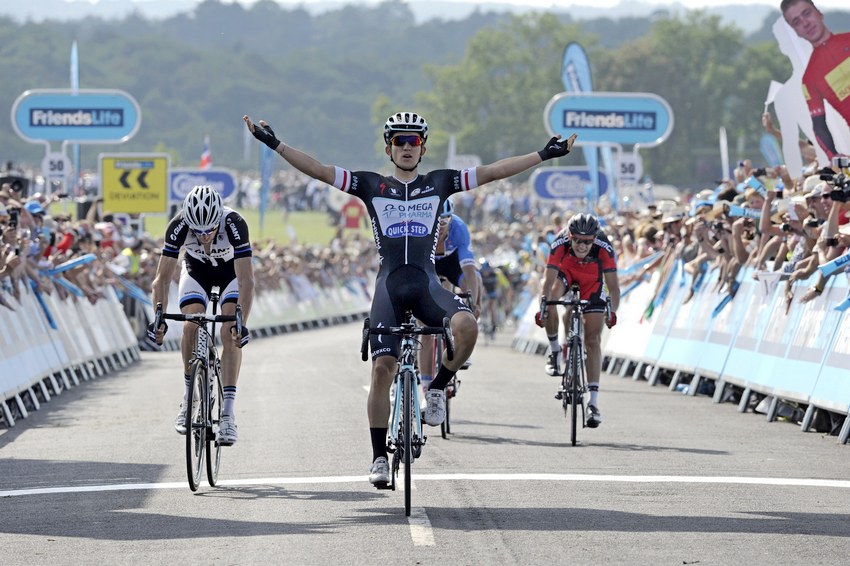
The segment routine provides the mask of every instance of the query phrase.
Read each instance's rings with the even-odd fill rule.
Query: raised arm
[[[543,150],[523,155],[505,158],[488,165],[483,165],[476,168],[476,174],[479,186],[492,181],[507,178],[527,170],[549,159],[567,155],[571,150],[578,134],[573,134],[564,141],[559,135],[550,139]]]
[[[246,114],[243,118],[249,131],[256,138],[278,154],[299,171],[313,178],[330,185],[334,183],[335,171],[333,166],[325,165],[303,152],[285,144],[277,139],[269,124],[261,119],[258,124],[254,124]]]

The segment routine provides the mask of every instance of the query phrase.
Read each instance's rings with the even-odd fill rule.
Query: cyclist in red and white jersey
[[[601,365],[601,335],[603,323],[612,328],[616,323],[616,311],[619,305],[620,293],[615,252],[605,234],[600,230],[598,221],[594,215],[580,213],[572,217],[566,228],[559,233],[553,241],[544,276],[543,295],[550,299],[561,298],[574,282],[579,284],[581,299],[591,301],[584,312],[584,339],[586,354],[585,366],[590,399],[588,405],[587,425],[592,428],[598,427],[602,420],[598,399]],[[537,324],[545,327],[551,350],[546,366],[548,375],[558,375],[561,346],[558,339],[559,322],[555,306],[551,305],[544,313],[543,321],[536,315]],[[605,320],[607,300],[610,296],[611,303],[610,319]]]

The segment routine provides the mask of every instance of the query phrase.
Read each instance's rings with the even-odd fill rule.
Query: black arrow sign
[[[146,176],[148,172],[147,170],[142,170],[139,174],[137,178],[137,182],[139,187],[147,189],[149,187],[146,183]],[[126,189],[132,188],[129,182],[128,183],[128,178],[131,174],[131,170],[125,170],[120,177],[120,182],[122,186]]]

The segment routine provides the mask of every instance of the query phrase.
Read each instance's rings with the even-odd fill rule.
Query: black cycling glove
[[[158,345],[162,345],[157,341],[157,331],[154,326],[155,323],[150,323],[152,324],[147,325],[146,330],[147,338],[152,342]],[[161,328],[165,328],[164,333],[167,332],[167,325],[162,324]]]
[[[543,161],[558,157],[562,157],[570,153],[569,145],[566,139],[560,139],[556,136],[551,138],[544,148],[543,150],[537,151]]]
[[[277,139],[272,129],[268,124],[264,127],[258,123],[254,124],[254,128],[252,133],[254,137],[274,151],[276,151],[281,143],[281,141]]]
[[[242,328],[241,338],[239,342],[239,348],[243,347],[249,342],[250,338],[250,332],[247,327],[243,325]],[[231,333],[235,335],[236,326],[234,325],[231,329]]]

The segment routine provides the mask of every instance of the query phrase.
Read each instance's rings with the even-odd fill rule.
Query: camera
[[[834,168],[839,168],[841,169],[850,167],[850,158],[843,156],[836,156],[832,158],[832,164]]]
[[[792,227],[791,226],[789,223],[786,222],[781,225],[781,230],[784,232],[790,232],[792,231]]]
[[[784,195],[783,190],[782,188],[778,188],[774,190],[775,195],[777,199],[783,199]]]
[[[16,207],[9,210],[10,217],[9,226],[12,228],[17,228],[18,224],[19,215],[19,211]]]
[[[848,196],[846,192],[842,189],[833,189],[829,194],[832,201],[838,202],[848,202]]]
[[[712,229],[716,231],[716,232],[720,232],[724,230],[724,223],[721,221],[716,221],[711,225]]]
[[[767,175],[767,170],[763,167],[755,169],[754,169],[751,174],[755,177],[761,177]]]
[[[813,227],[818,227],[820,224],[819,220],[815,218],[811,218],[806,221],[805,224],[806,227],[810,227],[815,228]]]
[[[836,237],[830,237],[832,238],[828,238],[825,240],[826,246],[830,247],[834,247],[838,246],[838,238]]]

